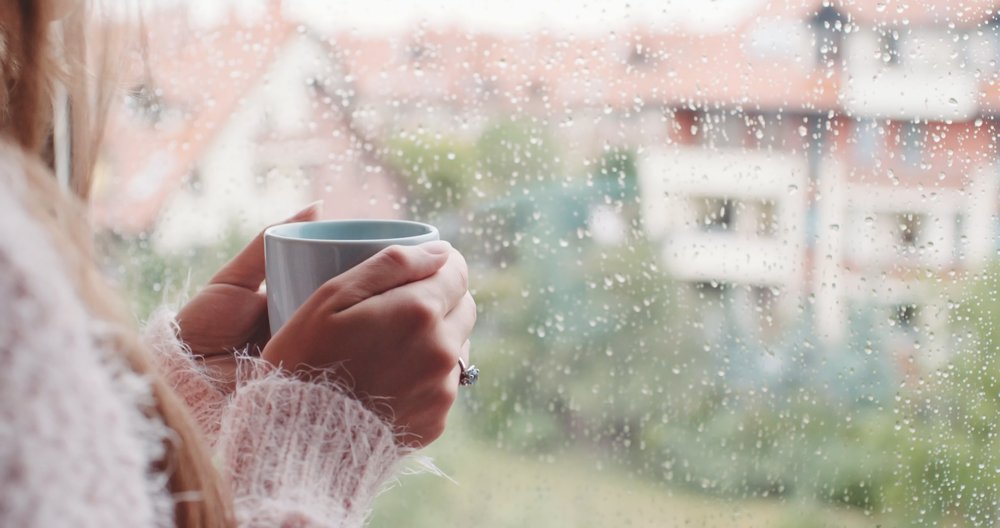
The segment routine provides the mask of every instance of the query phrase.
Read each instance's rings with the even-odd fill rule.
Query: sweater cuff
[[[142,335],[143,340],[151,352],[156,369],[185,403],[200,429],[211,445],[216,444],[222,411],[226,403],[226,393],[221,389],[219,384],[196,359],[189,349],[179,338],[179,331],[173,311],[161,309],[153,314],[145,326]]]
[[[374,500],[409,450],[398,447],[393,429],[335,382],[328,380],[298,380],[258,359],[243,358],[237,390],[223,416],[219,447],[231,481],[239,521],[247,526],[362,526]]]

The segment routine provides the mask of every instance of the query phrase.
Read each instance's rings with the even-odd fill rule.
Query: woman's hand
[[[476,317],[476,307],[467,287],[468,270],[462,256],[443,241],[418,246],[389,248],[322,286],[272,338],[268,327],[266,296],[260,289],[265,273],[262,233],[215,275],[207,286],[178,313],[181,338],[196,354],[206,356],[206,365],[222,379],[232,381],[235,365],[231,351],[248,347],[262,349],[264,358],[291,371],[336,367],[335,374],[370,406],[404,433],[403,441],[414,446],[427,445],[443,432],[446,415],[456,396],[459,372],[457,361],[460,356],[468,362],[469,339]],[[314,204],[281,223],[314,220],[318,212]]]
[[[263,231],[246,248],[215,274],[207,286],[198,293],[177,315],[181,338],[195,354],[204,356],[208,359],[222,355],[231,356],[233,351],[249,347],[254,351],[262,349],[270,337],[268,320],[266,295],[260,288],[265,276]],[[318,214],[319,203],[314,203],[279,224],[315,220]]]
[[[468,290],[468,270],[463,257],[446,242],[432,242],[418,246],[393,246],[329,281],[319,288],[272,338],[263,350],[263,358],[288,370],[306,373],[313,368],[334,368],[334,373],[376,412],[395,425],[406,445],[421,447],[438,438],[444,430],[447,413],[455,399],[459,383],[458,358],[468,361],[469,338],[476,319],[476,306]]]

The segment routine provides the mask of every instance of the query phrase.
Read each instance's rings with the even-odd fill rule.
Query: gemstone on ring
[[[475,384],[478,380],[480,370],[474,365],[466,366],[463,360],[460,357],[458,361],[460,369],[459,386],[470,386]]]

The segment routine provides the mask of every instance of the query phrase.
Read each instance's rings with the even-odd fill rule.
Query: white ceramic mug
[[[390,220],[336,220],[285,224],[268,228],[264,234],[268,313],[271,333],[275,333],[310,296],[325,282],[362,262],[391,245],[416,245],[439,239],[439,231],[433,226],[417,222]]]

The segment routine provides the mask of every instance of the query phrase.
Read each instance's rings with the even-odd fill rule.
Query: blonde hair
[[[57,0],[11,0],[0,3],[0,134],[4,142],[18,145],[15,154],[21,156],[29,182],[25,205],[49,231],[69,266],[79,294],[95,317],[128,329],[129,318],[96,268],[84,207],[108,105],[114,60],[105,52],[110,48],[110,34],[102,33],[103,43],[86,39],[87,8],[82,2],[67,6],[65,0],[57,1],[65,12],[56,13]],[[137,338],[134,329],[121,335],[114,344],[132,369],[151,378],[156,405],[150,412],[160,418],[176,433],[177,442],[168,442],[164,459],[157,462],[158,469],[168,471],[170,491],[176,496],[193,494],[201,499],[176,502],[175,525],[190,528],[224,527],[234,525],[230,498],[224,481],[211,464],[208,449],[185,406],[153,368],[149,353]],[[70,122],[68,140],[72,152],[67,191],[60,187],[52,173],[55,161],[53,142],[53,95],[56,82],[65,87],[67,115]],[[53,22],[58,15],[61,33],[53,36]],[[87,78],[88,64],[95,75]],[[88,50],[88,42],[98,49]]]

